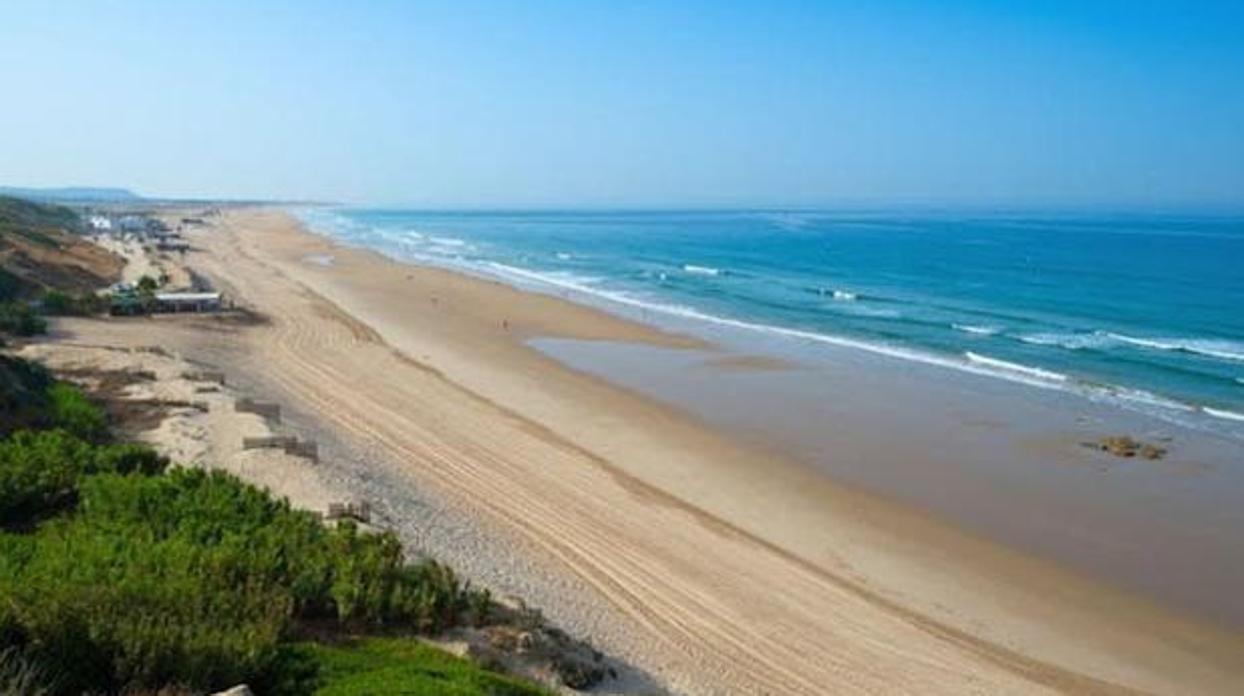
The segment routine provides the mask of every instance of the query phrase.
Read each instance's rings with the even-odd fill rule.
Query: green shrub
[[[47,370],[37,364],[16,358],[0,355],[0,438],[17,429],[35,427],[45,425],[47,420],[47,390],[55,382]]]
[[[63,429],[80,438],[95,442],[104,441],[108,436],[108,426],[106,414],[94,404],[77,388],[69,383],[55,383],[47,389],[49,415],[53,426]]]
[[[69,506],[76,500],[76,484],[81,474],[88,468],[93,452],[88,444],[61,432],[18,432],[0,443],[0,526],[25,525]]]
[[[0,302],[0,333],[6,333],[17,336],[30,336],[45,333],[47,329],[47,322],[35,312],[27,303],[19,301]]]
[[[12,620],[19,627],[29,652],[62,676],[68,693],[91,689],[153,688],[172,683],[207,689],[247,680],[270,670],[278,653],[278,644],[288,629],[293,607],[280,570],[289,559],[272,533],[251,539],[244,531],[218,529],[205,517],[214,506],[196,507],[187,499],[206,490],[202,486],[220,478],[196,472],[174,472],[167,477],[103,474],[90,476],[81,485],[79,513],[43,523],[24,546],[12,544],[0,558],[0,596],[10,597]],[[169,505],[186,513],[185,523],[173,523]],[[150,512],[154,525],[144,524]]]
[[[350,523],[330,531],[312,516],[224,473],[175,469],[162,476],[137,475],[159,469],[147,455],[128,453],[117,446],[95,447],[60,432],[16,435],[0,447],[0,471],[57,471],[49,490],[76,494],[77,513],[43,522],[36,531],[0,546],[0,596],[12,597],[12,618],[33,654],[64,676],[69,690],[94,685],[156,687],[171,682],[204,689],[260,679],[281,681],[281,644],[298,620],[329,616],[359,628],[381,625],[432,632],[455,624],[472,597],[449,568],[431,561],[405,566],[398,541],[392,534],[362,534]],[[22,514],[39,505],[25,503]]]
[[[25,526],[72,506],[78,498],[80,484],[86,475],[106,472],[152,474],[162,471],[168,462],[149,448],[133,444],[94,446],[66,432],[57,430],[36,432],[20,431],[0,441],[0,526]]]
[[[301,626],[340,626],[435,632],[465,620],[478,621],[488,612],[488,593],[472,591],[447,566],[428,560],[408,565],[393,534],[365,534],[348,521],[330,530],[315,517],[225,473],[166,468],[168,462],[145,445],[109,444],[106,416],[73,386],[55,382],[45,371],[21,360],[0,359],[0,425],[56,428],[49,430],[15,430],[0,440],[0,693],[24,693],[30,681],[45,673],[58,677],[49,693],[116,692],[176,685],[194,690],[217,689],[243,681],[262,686],[262,693],[307,693],[321,654],[290,646],[290,639]],[[443,693],[512,693],[508,681],[474,676]],[[436,675],[407,676],[419,685]]]
[[[83,293],[76,296],[56,290],[49,290],[44,294],[41,304],[43,312],[48,315],[59,316],[90,316],[104,313],[108,308],[108,300],[92,293]]]

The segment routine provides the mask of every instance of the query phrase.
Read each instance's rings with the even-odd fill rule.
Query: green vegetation
[[[72,210],[57,206],[49,206],[9,197],[0,196],[0,253],[15,240],[40,247],[57,248],[55,237],[62,229],[76,227],[78,223],[78,217]],[[19,336],[29,336],[46,332],[46,322],[25,299],[31,296],[34,290],[29,281],[6,268],[0,267],[0,334]]]
[[[107,302],[92,291],[108,282],[120,266],[104,252],[69,234],[81,228],[80,216],[69,208],[0,196],[0,334],[27,336],[45,332],[46,323],[39,313],[51,315],[93,315],[107,310]]]
[[[127,474],[136,472],[149,475],[162,471],[166,463],[148,448],[122,444],[93,446],[61,429],[37,432],[21,431],[0,442],[0,527],[27,526],[73,505],[79,497],[81,484],[94,474],[111,473]]]
[[[47,327],[46,321],[26,302],[18,300],[0,302],[0,333],[5,333],[17,336],[29,336],[44,333]]]
[[[61,230],[76,231],[81,227],[81,220],[76,212],[63,206],[43,204],[8,196],[0,196],[0,236],[15,235],[40,246],[57,247],[56,236]]]
[[[53,378],[42,366],[15,358],[0,355],[0,438],[20,428],[47,427],[51,421],[47,405],[49,398],[47,392],[53,384]]]
[[[43,313],[54,316],[89,316],[105,313],[109,307],[109,303],[107,299],[93,293],[82,293],[75,295],[55,290],[49,290],[44,294],[41,303]]]
[[[76,389],[17,359],[0,360],[4,434],[0,445],[0,693],[25,693],[45,675],[55,675],[55,684],[41,684],[48,694],[170,689],[212,690],[247,681],[260,693],[336,693],[543,694],[419,643],[412,636],[482,619],[490,602],[486,593],[473,590],[445,566],[430,560],[407,563],[393,534],[366,534],[349,522],[329,529],[318,518],[224,473],[173,468],[147,447],[109,442],[105,415]],[[377,632],[408,638],[366,639],[329,648],[299,639],[306,635],[364,635]]]
[[[319,675],[314,693],[318,696],[364,696],[399,693],[414,696],[472,696],[483,694],[494,696],[540,696],[549,692],[523,682],[489,672],[466,660],[458,658],[414,640],[387,638],[369,638],[339,646],[305,643],[295,646],[295,650],[309,661],[319,665]]]

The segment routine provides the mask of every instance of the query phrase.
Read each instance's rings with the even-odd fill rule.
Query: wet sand
[[[456,522],[523,551],[523,562],[494,582],[514,586],[575,634],[586,635],[675,691],[690,693],[1231,693],[1244,677],[1244,637],[964,531],[910,506],[900,505],[721,432],[685,412],[563,366],[526,343],[539,337],[635,343],[664,348],[704,348],[704,342],[646,327],[563,301],[447,272],[404,265],[310,235],[280,211],[234,209],[192,234],[191,265],[270,320],[255,326],[225,330],[148,321],[147,334],[167,324],[163,339],[187,352],[201,351],[271,388],[325,431],[364,452],[393,486],[410,485],[454,510]]]
[[[808,464],[836,479],[911,504],[988,537],[1049,558],[1237,628],[1244,625],[1244,557],[1239,551],[1244,532],[1244,471],[1238,465],[1239,443],[1057,390],[1043,390],[953,370],[924,366],[844,348],[817,346],[801,359],[768,359],[753,369],[723,369],[723,365],[753,365],[754,357],[723,358],[719,351],[675,350],[611,342],[538,339],[531,344],[571,366],[691,411],[737,438]],[[1090,446],[1104,436],[1125,434],[1160,444],[1167,452],[1161,459],[1121,458]]]

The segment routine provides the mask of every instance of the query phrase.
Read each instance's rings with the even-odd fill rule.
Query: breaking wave
[[[685,264],[681,267],[683,271],[690,274],[712,276],[717,276],[721,274],[721,270],[717,268],[690,264]]]
[[[1178,338],[1158,338],[1136,337],[1115,333],[1105,333],[1111,338],[1120,342],[1139,347],[1154,350],[1184,352],[1224,360],[1244,362],[1244,345],[1233,341],[1210,339]]]
[[[969,334],[990,336],[998,334],[1002,329],[992,326],[983,326],[952,323],[951,326],[955,330]]]
[[[996,369],[1013,372],[1034,378],[1056,382],[1066,382],[1069,378],[1064,374],[1036,367],[1029,366],[981,355],[967,350],[965,356],[969,362]]]

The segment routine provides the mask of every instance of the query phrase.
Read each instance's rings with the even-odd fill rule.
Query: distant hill
[[[80,216],[69,208],[0,195],[0,300],[37,297],[49,288],[71,293],[89,292],[119,279],[123,260],[73,233],[82,228]]]
[[[77,187],[43,188],[0,187],[0,196],[7,196],[39,201],[97,203],[121,203],[143,201],[142,197],[129,190],[121,188]]]

